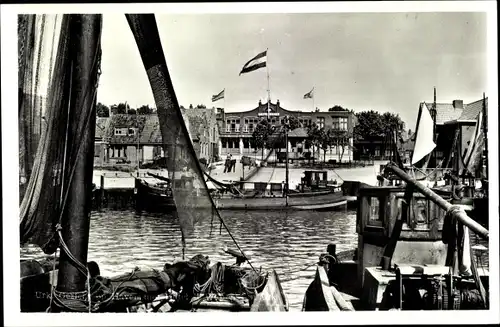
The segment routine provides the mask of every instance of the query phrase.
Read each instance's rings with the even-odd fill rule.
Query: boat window
[[[427,208],[428,202],[426,199],[413,199],[413,204],[412,208],[413,208],[411,215],[413,221],[418,225],[427,225],[428,221],[428,212]]]
[[[375,197],[371,197],[369,200],[370,210],[368,225],[370,225],[381,226],[383,217],[381,217],[380,202],[379,198]]]

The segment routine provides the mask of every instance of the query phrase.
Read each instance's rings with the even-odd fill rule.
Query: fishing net
[[[197,157],[186,126],[177,100],[161,46],[158,41],[160,40],[154,15],[127,15],[127,19],[135,37],[152,89],[157,109],[160,125],[164,151],[167,159],[167,169],[169,173],[169,177],[173,182],[173,195],[177,209],[176,214],[180,223],[183,240],[193,234],[195,224],[209,217],[216,211],[204,179],[204,174]]]
[[[82,141],[88,134],[94,132],[93,123],[89,124],[95,112],[94,107],[100,56],[100,45],[95,53],[82,54],[78,43],[71,38],[84,38],[84,25],[80,15],[20,15],[19,20],[19,65],[24,67],[20,69],[19,92],[20,149],[20,188],[22,192],[20,207],[20,242],[39,245],[45,253],[52,253],[57,249],[56,224],[63,222],[63,213],[76,162],[81,159]],[[84,69],[86,64],[92,69]]]

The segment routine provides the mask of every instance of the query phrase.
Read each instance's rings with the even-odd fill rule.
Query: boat
[[[415,181],[402,170],[391,164],[390,169],[408,184],[406,189],[390,186],[361,188],[358,204],[356,231],[358,235],[358,247],[347,253],[336,253],[336,245],[332,244],[327,247],[326,253],[320,255],[316,273],[304,296],[303,311],[362,311],[385,310],[450,310],[487,309],[489,305],[489,273],[487,268],[481,265],[481,261],[473,259],[473,248],[470,243],[470,233],[487,240],[489,236],[488,230],[470,218],[462,209],[452,205],[424,185]]]
[[[170,179],[166,178],[164,179],[159,179],[157,174],[147,173],[154,178],[152,179],[148,179],[135,177],[135,186],[134,190],[135,204],[136,211],[161,212],[170,212],[175,210],[175,203],[172,191],[172,187]]]
[[[221,183],[213,179],[208,178],[218,188],[213,194],[219,210],[303,210],[326,211],[342,209],[355,206],[357,197],[346,192],[342,186],[333,181],[327,180],[327,170],[305,170],[301,182],[296,189],[286,190],[286,183],[246,182],[241,181],[232,184],[226,183]],[[348,181],[343,182],[348,185]]]
[[[414,179],[423,183],[430,187],[433,191],[452,203],[463,207],[466,212],[475,220],[484,226],[489,227],[489,215],[487,205],[488,200],[487,159],[487,141],[488,143],[486,98],[483,92],[482,108],[477,115],[475,127],[466,146],[459,139],[460,128],[457,126],[449,154],[434,167],[428,167],[433,147],[423,159],[423,168],[408,164],[404,165],[399,163],[399,167]],[[404,180],[381,165],[379,177],[380,185],[405,186]],[[396,139],[393,143],[393,151],[395,155],[395,162],[401,162]],[[418,135],[418,128],[423,116],[419,116],[416,135]],[[436,92],[434,88],[434,109],[436,106]],[[427,130],[423,129],[426,135]],[[436,135],[434,135],[434,143]]]
[[[179,221],[183,250],[182,260],[165,264],[163,268],[143,270],[138,269],[112,277],[101,276],[99,263],[87,260],[92,198],[92,176],[94,133],[93,127],[96,113],[96,97],[100,67],[102,15],[70,14],[54,17],[30,15],[19,15],[20,69],[19,90],[19,114],[28,117],[45,109],[47,126],[42,131],[37,149],[26,146],[32,153],[22,153],[26,157],[37,153],[23,177],[28,181],[20,206],[20,242],[38,246],[50,259],[20,261],[21,308],[23,312],[148,312],[192,310],[200,307],[225,310],[288,311],[288,305],[276,272],[255,267],[239,245],[217,210],[204,181],[203,174],[182,116],[168,71],[154,15],[126,15],[127,21],[134,37],[151,85],[157,108],[169,172],[183,171],[192,176],[192,182],[177,188],[174,175],[168,177],[173,180],[172,195],[175,202],[175,218]],[[236,264],[229,265],[218,262],[212,265],[207,257],[200,254],[185,260],[186,238],[190,237],[197,221],[206,217],[208,207],[215,213],[238,249],[227,252],[236,257]],[[38,75],[41,66],[50,67],[47,90],[47,107],[42,109],[40,102],[32,103],[31,87],[32,80],[36,85],[47,76]],[[59,26],[57,43],[45,33],[37,33],[36,27],[41,19],[42,26],[50,19],[55,19],[46,25]],[[54,58],[38,50],[46,40],[52,40]],[[169,189],[149,187],[149,191],[157,195]],[[43,61],[49,58],[49,65],[34,65],[35,60]],[[34,127],[25,120],[27,129]]]

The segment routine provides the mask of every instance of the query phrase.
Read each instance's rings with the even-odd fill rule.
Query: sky
[[[250,110],[256,107],[259,100],[267,100],[266,68],[238,76],[245,62],[268,48],[267,64],[270,78],[270,94],[273,102],[279,99],[282,107],[292,110],[312,110],[315,106],[324,111],[337,104],[357,112],[365,110],[390,111],[398,114],[406,123],[406,127],[414,130],[419,103],[433,100],[433,87],[437,87],[437,102],[445,102],[460,99],[467,103],[480,99],[487,90],[487,22],[485,13],[463,13],[444,12],[404,13],[211,14],[193,14],[155,15],[167,63],[179,103],[184,106],[203,104],[208,106],[225,107],[227,112]],[[104,14],[102,34],[102,71],[98,92],[98,101],[108,105],[126,101],[132,108],[147,104],[155,107],[149,82],[134,39],[123,14]],[[211,96],[218,93],[225,88],[225,100],[211,103]],[[314,87],[314,101],[302,97]]]

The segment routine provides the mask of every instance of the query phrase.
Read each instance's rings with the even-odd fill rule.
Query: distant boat
[[[221,183],[208,176],[209,181],[218,186],[220,190],[213,193],[215,199],[219,210],[334,210],[340,208],[344,208],[357,202],[356,196],[344,193],[340,185],[327,180],[327,171],[321,170],[306,170],[302,179],[296,190],[290,190],[285,193],[285,183],[247,182]],[[244,190],[243,185],[253,184],[253,190]]]
[[[134,193],[136,210],[140,211],[163,212],[175,211],[175,203],[171,188],[171,184],[169,180],[160,180],[155,183],[149,183],[144,179],[137,177],[135,179],[135,184]]]

